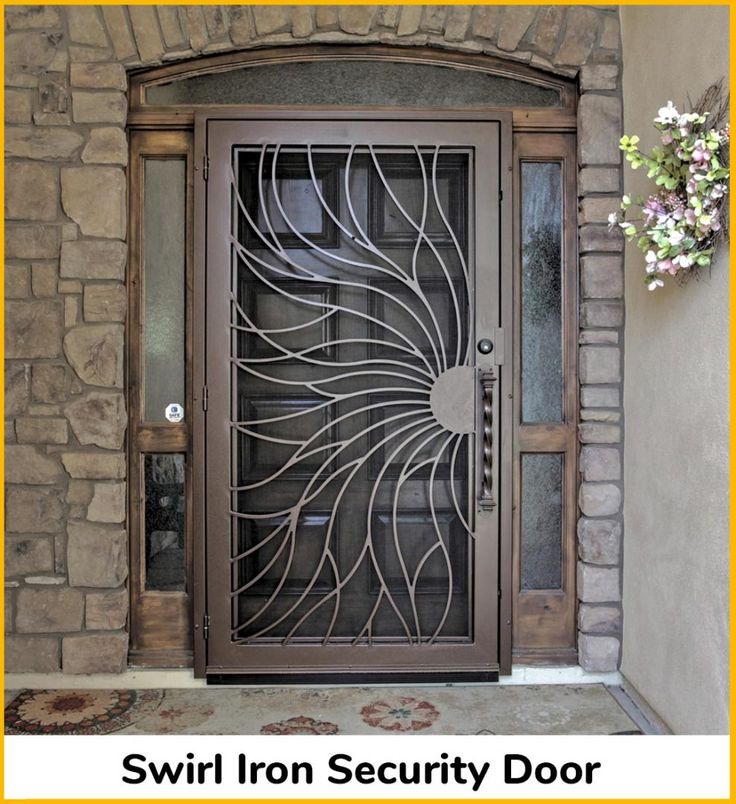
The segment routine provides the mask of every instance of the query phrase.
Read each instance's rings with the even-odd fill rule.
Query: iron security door
[[[209,676],[244,675],[297,680],[321,677],[355,679],[494,678],[499,664],[499,542],[504,452],[500,398],[503,390],[501,258],[500,119],[427,119],[327,118],[273,119],[204,119],[197,129],[206,149],[204,279],[206,294],[204,365],[206,388],[204,498],[206,518],[206,668]],[[497,341],[491,352],[478,344]]]

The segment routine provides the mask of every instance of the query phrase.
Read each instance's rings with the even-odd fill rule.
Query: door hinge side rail
[[[210,616],[207,614],[203,614],[203,639],[207,640],[209,638]]]

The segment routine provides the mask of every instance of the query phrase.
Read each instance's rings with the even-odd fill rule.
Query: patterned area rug
[[[640,731],[603,685],[551,685],[545,686],[426,687],[408,688],[299,688],[123,690],[22,690],[5,708],[5,734],[299,734],[303,735],[370,734],[636,734]]]

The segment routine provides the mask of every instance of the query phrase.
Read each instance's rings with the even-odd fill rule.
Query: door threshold
[[[5,690],[32,689],[100,689],[207,688],[206,679],[194,678],[192,669],[179,669],[165,670],[157,668],[151,669],[131,668],[120,674],[69,675],[61,673],[40,674],[36,673],[15,673],[6,675],[4,685]],[[522,685],[587,684],[622,685],[624,680],[619,672],[597,673],[586,672],[579,666],[552,667],[526,666],[521,665],[513,668],[511,675],[500,676],[497,682],[443,682],[403,683],[402,686],[422,687],[444,686]],[[340,686],[345,687],[366,685],[357,683],[333,684],[323,682],[309,686],[320,687]],[[269,684],[274,687],[294,685]],[[392,686],[383,681],[382,686]]]

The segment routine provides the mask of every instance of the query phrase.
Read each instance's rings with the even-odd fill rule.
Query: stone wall
[[[580,662],[586,670],[611,670],[617,666],[620,648],[621,472],[621,337],[623,322],[622,242],[604,223],[620,192],[620,39],[617,7],[513,6],[186,6],[6,6],[6,251],[7,465],[6,618],[8,671],[122,671],[127,660],[126,593],[124,330],[126,306],[126,72],[131,69],[237,49],[308,43],[375,43],[430,46],[499,56],[580,80],[579,161],[581,285],[580,344],[582,474],[579,529]]]

